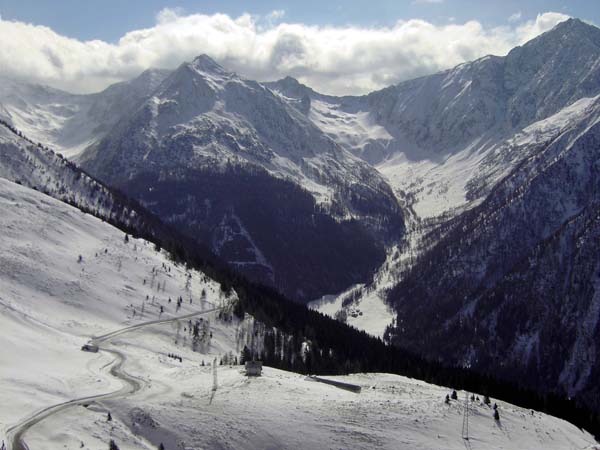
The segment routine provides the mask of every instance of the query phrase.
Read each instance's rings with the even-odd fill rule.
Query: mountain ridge
[[[261,84],[227,71],[206,56],[200,56],[191,62],[183,64],[159,85],[126,120],[122,120],[111,132],[77,157],[78,163],[97,177],[132,194],[165,219],[182,227],[186,232],[214,245],[214,250],[226,252],[232,265],[259,281],[279,287],[291,297],[306,300],[345,288],[350,282],[367,279],[384,258],[383,243],[396,239],[403,231],[402,213],[392,189],[377,171],[339,146],[303,115]],[[317,252],[326,260],[331,280],[339,280],[327,287],[327,278],[315,273]],[[352,257],[352,239],[366,257],[361,261]],[[277,203],[277,197],[285,198],[296,210]],[[292,234],[287,241],[280,232],[287,228]],[[320,277],[319,287],[307,280]],[[227,248],[221,244],[224,235],[228,238]],[[257,210],[264,213],[259,226]],[[329,258],[321,251],[329,248]]]

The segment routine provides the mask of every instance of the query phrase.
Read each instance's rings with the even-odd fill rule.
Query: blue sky
[[[545,11],[556,11],[600,24],[600,0],[430,0],[365,0],[341,1],[329,0],[278,1],[268,0],[253,1],[231,0],[176,1],[154,0],[111,0],[93,1],[71,0],[1,0],[0,5],[0,15],[7,20],[15,20],[48,26],[60,34],[84,40],[97,39],[114,42],[130,30],[150,27],[155,24],[157,13],[165,7],[180,8],[183,14],[201,13],[206,14],[223,13],[236,17],[244,13],[265,15],[274,10],[285,10],[284,21],[314,25],[356,25],[368,27],[390,26],[400,19],[420,18],[436,24],[446,23],[451,20],[462,22],[474,19],[487,26],[496,26],[505,23],[509,16],[520,13],[522,18],[530,19]]]

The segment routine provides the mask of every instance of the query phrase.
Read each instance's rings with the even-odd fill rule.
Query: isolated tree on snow
[[[246,346],[245,345],[240,355],[240,364],[242,364],[242,365],[247,361],[251,361],[252,359],[252,354],[249,348]]]
[[[129,242],[129,238],[128,234],[125,234],[124,243],[128,243]]]
[[[164,443],[160,443],[159,448],[158,446],[158,450],[165,450],[165,448],[163,444]]]
[[[497,409],[494,412],[494,419],[497,421],[501,420],[500,419],[499,412]]]
[[[498,407],[496,403],[494,403],[493,408],[495,410],[497,410]]]
[[[456,390],[453,390],[451,396],[452,400],[457,400],[458,396],[457,398],[457,394]]]
[[[491,401],[488,395],[486,394],[484,397],[484,402],[486,405],[490,405]]]
[[[109,450],[120,450],[118,446],[117,445],[114,440],[111,440],[109,446]]]
[[[445,403],[448,404],[450,403],[450,396],[447,394],[445,398]]]
[[[108,422],[112,421],[112,417],[110,412],[108,412],[107,419]]]

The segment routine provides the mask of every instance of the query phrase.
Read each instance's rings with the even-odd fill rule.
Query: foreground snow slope
[[[500,422],[494,421],[492,408],[476,401],[472,404],[469,419],[469,442],[461,438],[465,393],[459,393],[459,400],[446,405],[443,400],[449,389],[390,374],[360,374],[335,378],[362,386],[362,392],[357,394],[312,381],[303,376],[266,367],[261,378],[246,378],[239,366],[218,366],[218,389],[213,392],[211,368],[199,365],[197,360],[181,365],[158,359],[145,346],[147,336],[130,336],[120,345],[130,354],[139,358],[133,374],[148,374],[153,387],[122,401],[106,402],[101,409],[79,407],[62,413],[32,430],[29,436],[30,448],[41,448],[47,441],[57,448],[72,448],[84,443],[84,448],[102,448],[112,437],[122,449],[156,449],[162,442],[167,449],[459,449],[469,448],[486,449],[594,449],[592,436],[561,420],[499,402]],[[106,408],[112,412],[114,422],[106,423]]]
[[[93,217],[44,195],[0,178],[0,228],[3,232],[0,244],[0,389],[3,404],[11,407],[0,407],[0,435],[4,434],[7,427],[41,408],[76,397],[110,391],[121,386],[107,374],[106,364],[113,359],[101,353],[93,357],[78,350],[90,337],[140,322],[184,314],[205,309],[220,301],[220,286],[199,273],[187,271],[169,261],[165,254],[157,252],[152,244],[131,238],[126,244],[124,233]],[[177,312],[176,300],[181,295],[185,301]],[[165,312],[160,314],[161,304]]]
[[[124,371],[139,380],[142,389],[132,395],[85,406],[67,408],[33,426],[23,436],[30,449],[105,448],[111,438],[123,449],[156,449],[161,442],[168,448],[461,448],[462,402],[442,403],[448,389],[393,375],[365,374],[339,378],[363,386],[361,395],[307,380],[302,376],[266,367],[263,378],[247,379],[237,366],[218,366],[218,389],[213,391],[213,375],[208,363],[240,348],[252,335],[252,319],[222,323],[212,314],[202,320],[210,322],[211,338],[192,350],[187,321],[159,324],[122,334],[105,344],[124,354]],[[87,395],[118,390],[122,385],[109,374],[110,356],[78,351],[89,337],[159,317],[159,304],[165,308],[162,318],[201,310],[221,301],[220,287],[197,272],[189,273],[171,263],[149,243],[131,238],[126,244],[123,233],[94,218],[42,194],[0,179],[0,225],[4,233],[0,246],[0,380],[3,406],[0,410],[0,439],[4,438],[7,428],[46,406]],[[500,403],[501,423],[494,422],[491,409],[477,403],[470,418],[472,441],[479,448],[591,448],[592,437],[561,420]],[[180,310],[167,299],[181,296],[185,299]],[[169,357],[170,352],[182,356],[181,362]],[[112,411],[113,422],[106,422],[107,410]],[[206,302],[201,302],[202,290],[206,292]]]

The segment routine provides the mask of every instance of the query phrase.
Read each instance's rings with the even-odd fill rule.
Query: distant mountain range
[[[340,308],[368,315],[367,299],[392,307],[396,318],[386,332],[386,340],[445,363],[470,367],[532,387],[579,398],[599,410],[600,338],[600,29],[572,18],[502,57],[488,56],[440,73],[409,81],[363,96],[334,97],[318,93],[291,78],[268,83],[245,80],[203,55],[171,72],[153,70],[94,95],[76,95],[15,81],[0,82],[0,117],[35,141],[53,146],[98,179],[123,191],[190,237],[207,245],[238,271],[301,302],[348,290]],[[61,190],[59,181],[41,172],[29,183]],[[18,162],[4,168],[14,178],[30,179]]]

